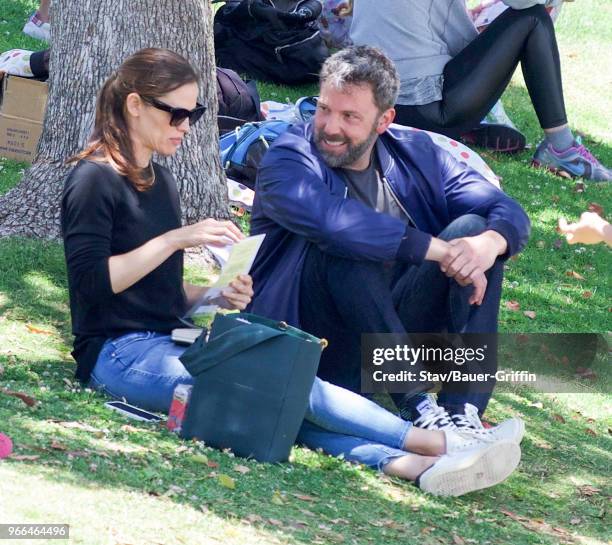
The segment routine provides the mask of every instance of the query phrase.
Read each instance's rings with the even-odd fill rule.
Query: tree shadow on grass
[[[80,487],[128,490],[153,495],[164,495],[177,486],[171,500],[198,509],[205,503],[211,513],[237,525],[254,514],[260,516],[249,523],[272,535],[281,535],[293,543],[310,543],[318,536],[324,543],[347,542],[405,543],[408,535],[420,535],[423,543],[451,543],[453,534],[479,542],[504,543],[570,543],[570,532],[605,541],[608,532],[600,514],[607,501],[606,492],[581,497],[572,479],[602,489],[609,469],[612,441],[605,435],[605,423],[591,422],[549,402],[542,409],[534,406],[543,397],[536,392],[500,393],[494,409],[503,416],[520,413],[528,423],[521,466],[506,483],[459,499],[426,497],[409,484],[385,478],[376,480],[373,473],[336,459],[302,449],[294,449],[292,464],[267,465],[235,458],[221,452],[181,440],[160,427],[136,423],[125,426],[126,422],[103,407],[104,397],[84,391],[73,392],[65,384],[61,372],[42,379],[48,390],[39,395],[40,406],[33,410],[22,410],[17,400],[0,398],[0,418],[15,442],[18,453],[41,456],[36,462],[7,461],[23,471],[34,471],[37,465],[48,467],[44,478],[61,483],[70,482]],[[222,487],[217,477],[225,473],[236,480],[235,491]],[[33,386],[29,377],[12,384],[24,390]],[[65,426],[61,420],[93,426],[93,430]],[[234,469],[237,463],[250,468],[244,475]],[[568,520],[579,517],[580,527],[569,526]],[[193,455],[205,453],[210,464]],[[525,520],[512,520],[512,513]],[[596,435],[585,432],[588,426]]]
[[[63,250],[61,243],[19,238],[0,238],[0,314],[4,319],[37,325],[42,328],[53,328],[60,336],[64,344],[69,347],[72,343],[72,337],[70,331],[70,318],[67,291],[67,281]]]

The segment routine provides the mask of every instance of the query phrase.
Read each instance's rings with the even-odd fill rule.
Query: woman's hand
[[[254,293],[252,286],[252,279],[250,275],[240,275],[230,283],[228,288],[222,290],[222,294],[230,305],[229,308],[234,309],[243,310],[250,302]]]
[[[210,218],[191,225],[172,230],[164,235],[173,247],[178,250],[207,244],[220,247],[233,243],[239,242],[244,236],[237,226],[230,221],[220,221]]]

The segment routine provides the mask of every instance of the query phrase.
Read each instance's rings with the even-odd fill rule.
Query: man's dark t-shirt
[[[381,167],[375,150],[373,150],[371,160],[369,165],[364,171],[359,171],[348,169],[341,169],[346,183],[348,191],[347,196],[361,202],[379,212],[384,213],[401,220],[408,224],[411,223],[409,219],[399,206],[388,184],[385,182],[381,173]]]
[[[181,226],[180,203],[175,181],[168,170],[154,163],[155,181],[148,191],[137,191],[127,179],[121,176],[108,164],[90,161],[80,161],[70,174],[65,184],[62,201],[62,230],[67,265],[72,327],[75,338],[73,355],[77,362],[77,378],[87,382],[105,340],[130,332],[147,330],[170,333],[173,328],[182,326],[179,317],[185,313],[186,300],[182,284],[183,274],[183,252],[178,251],[132,286],[118,294],[112,293],[108,263],[110,257],[129,252],[162,234]]]

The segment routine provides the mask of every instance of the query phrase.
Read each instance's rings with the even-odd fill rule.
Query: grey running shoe
[[[575,145],[562,152],[555,151],[551,145],[545,140],[539,144],[533,157],[532,165],[545,168],[554,173],[567,178],[575,178],[579,177],[596,182],[607,182],[612,180],[612,175],[611,171],[599,162],[582,143],[580,137],[576,137]]]

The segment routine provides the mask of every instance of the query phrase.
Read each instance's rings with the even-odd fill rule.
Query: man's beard
[[[321,148],[321,143],[325,138],[325,133],[321,130],[315,130],[315,144],[319,152],[328,166],[332,168],[340,168],[350,166],[360,159],[369,149],[377,138],[378,135],[374,128],[364,141],[354,144],[347,140],[341,140],[346,146],[346,151],[340,154],[332,154]]]

